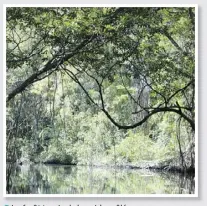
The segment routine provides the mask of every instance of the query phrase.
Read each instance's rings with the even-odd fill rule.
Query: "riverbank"
[[[146,163],[144,164],[98,164],[86,165],[78,164],[80,166],[89,166],[97,168],[109,168],[126,169],[138,170],[142,169],[160,171],[172,172],[179,173],[185,173],[193,175],[195,174],[195,168],[190,167],[186,169],[181,168],[183,167],[173,165],[169,165],[163,164],[164,165],[158,164]],[[64,165],[73,166],[77,164],[63,164],[54,162],[53,162],[44,162],[41,164],[48,165]]]
[[[86,164],[82,164],[71,161],[73,159],[71,158],[67,159],[64,159],[64,161],[59,159],[49,159],[41,161],[34,161],[18,162],[19,165],[26,164],[35,164],[54,165],[65,165],[72,166],[76,165],[81,166],[88,166],[100,168],[108,168],[127,169],[131,169],[135,170],[144,169],[149,170],[162,171],[180,173],[185,173],[193,175],[195,174],[195,168],[193,167],[189,167],[185,168],[181,166],[175,160],[169,159],[171,160],[161,161],[143,161],[128,163],[130,162],[117,162],[115,163],[111,161],[105,162],[95,162]]]

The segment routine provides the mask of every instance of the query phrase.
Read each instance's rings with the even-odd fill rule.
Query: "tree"
[[[162,112],[171,112],[176,113],[190,124],[193,131],[195,130],[194,115],[194,95],[195,91],[194,86],[194,35],[195,31],[194,22],[194,8],[166,8],[161,8],[7,8],[7,64],[8,72],[18,72],[21,70],[25,75],[20,84],[9,91],[7,97],[7,104],[17,95],[36,82],[41,80],[56,72],[64,72],[82,88],[88,98],[94,105],[104,112],[110,121],[120,129],[131,129],[140,126],[149,119],[152,115]],[[119,84],[123,86],[126,94],[133,107],[131,122],[125,123],[111,115],[109,103],[107,102],[105,90],[113,84]],[[89,89],[81,81],[85,78],[93,82],[94,90],[99,93],[99,99],[95,101],[89,92]],[[147,103],[143,104],[144,94],[148,98]],[[133,87],[136,91],[130,91],[129,87]],[[138,114],[141,114],[137,120],[134,116]],[[135,118],[137,122],[132,122]]]
[[[138,152],[138,147],[133,147],[134,141],[143,141],[147,135],[151,138],[140,145],[148,152],[146,145],[154,144],[157,140],[159,147],[168,143],[169,147],[163,148],[161,156],[158,152],[157,157],[163,157],[167,153],[179,154],[182,166],[194,167],[195,97],[195,56],[195,43],[194,8],[121,8],[7,8],[7,133],[8,160],[15,161],[22,156],[30,156],[30,160],[43,159],[50,162],[56,158],[64,160],[72,156],[69,161],[87,163],[89,158],[100,153],[107,155],[113,154],[113,159],[117,162],[116,147],[121,155],[126,142],[129,146],[125,149],[124,154],[131,148]],[[137,152],[127,159],[137,160],[141,158]],[[144,134],[138,132],[140,127],[144,130]],[[132,133],[127,133],[128,129],[134,129]],[[175,138],[170,141],[169,136],[173,136]],[[58,152],[63,149],[63,156]],[[150,147],[151,151],[158,145]],[[174,151],[176,140],[178,145]],[[188,158],[190,163],[186,164]],[[177,126],[173,125],[177,121]],[[138,138],[139,133],[142,138]],[[25,150],[27,154],[22,154]]]

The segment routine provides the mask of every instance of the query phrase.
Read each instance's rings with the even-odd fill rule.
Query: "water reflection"
[[[7,165],[7,193],[14,194],[193,194],[195,190],[195,186],[194,177],[188,177],[178,174],[154,172],[147,170],[132,170],[96,168],[81,166],[62,166],[40,165],[24,165],[13,168],[10,174]]]

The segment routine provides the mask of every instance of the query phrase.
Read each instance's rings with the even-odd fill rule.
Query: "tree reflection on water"
[[[193,176],[185,176],[177,173],[161,172],[157,172],[149,170],[115,169],[80,166],[40,165],[23,165],[12,168],[7,165],[7,193],[12,194],[194,194],[195,190],[195,182]]]

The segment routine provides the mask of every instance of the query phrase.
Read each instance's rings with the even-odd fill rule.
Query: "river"
[[[76,166],[45,165],[38,164],[34,165],[24,165],[16,167],[10,178],[10,184],[7,185],[7,193],[14,194],[193,194],[195,191],[195,184],[194,177],[190,176],[185,176],[178,173],[161,172],[157,172],[150,170],[102,168],[98,167]]]

